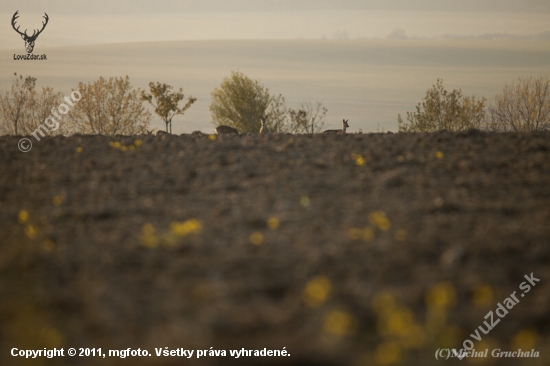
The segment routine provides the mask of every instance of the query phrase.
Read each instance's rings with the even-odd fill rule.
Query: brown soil
[[[476,347],[507,350],[520,346],[541,352],[538,359],[485,359],[487,365],[546,365],[550,360],[550,133],[516,134],[469,133],[316,135],[218,136],[214,141],[207,136],[120,137],[82,136],[43,138],[27,154],[17,150],[18,137],[0,137],[0,365],[154,365],[215,364],[374,365],[389,362],[398,365],[464,365],[470,361],[435,361],[434,354],[439,347],[459,347],[485,321],[484,316],[520,287],[526,273],[541,279],[513,308]],[[9,355],[13,346],[22,349],[100,347],[104,350],[146,348],[153,356],[145,358],[73,357],[27,360]],[[227,350],[227,357],[182,358],[154,356],[155,347]],[[254,357],[230,358],[228,349],[286,349],[291,357],[262,358]]]

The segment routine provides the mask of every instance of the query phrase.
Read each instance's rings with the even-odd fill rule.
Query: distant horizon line
[[[447,34],[430,37],[424,37],[400,35],[380,37],[360,37],[338,38],[322,36],[314,38],[308,37],[280,38],[225,38],[189,39],[155,40],[112,42],[98,43],[79,43],[64,45],[41,44],[42,47],[50,49],[55,48],[63,48],[78,47],[112,45],[135,44],[145,44],[179,42],[244,42],[271,41],[275,42],[280,41],[316,41],[339,42],[368,41],[406,41],[429,40],[478,40],[482,41],[501,40],[523,40],[550,41],[550,31],[545,31],[538,33],[525,35],[513,33],[487,33],[476,35]],[[0,48],[1,51],[17,50],[20,48]]]

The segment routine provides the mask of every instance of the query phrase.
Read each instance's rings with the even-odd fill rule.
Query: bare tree
[[[117,134],[129,135],[146,133],[152,116],[145,108],[142,103],[140,89],[135,89],[130,85],[129,76],[124,77],[117,77],[107,80],[102,77],[93,83],[85,84],[80,82],[77,89],[82,95],[81,100],[74,106],[73,115],[75,119],[76,129],[79,133],[99,134],[113,136]]]
[[[309,102],[303,102],[298,110],[289,109],[288,112],[290,117],[289,132],[292,133],[309,133],[311,134],[318,133],[324,129],[326,125],[326,113],[329,111],[323,106],[322,102],[316,101],[315,103]]]
[[[267,109],[267,127],[271,133],[283,133],[287,132],[288,128],[288,116],[286,107],[285,102],[285,98],[280,94],[277,96],[272,96],[269,105]]]
[[[27,125],[27,129],[24,134],[28,134],[37,129],[40,124],[47,123],[46,119],[52,115],[52,109],[58,107],[63,101],[61,92],[54,92],[53,88],[49,87],[43,87],[41,94],[33,93],[34,97],[31,99],[30,110],[31,117]],[[61,114],[57,114],[60,118],[55,119],[58,123],[55,128],[49,128],[49,134],[52,135],[64,134],[70,131],[72,122],[70,117],[63,119]]]
[[[505,85],[501,94],[495,95],[494,101],[489,109],[490,117],[487,128],[494,131],[507,131],[524,132],[550,129],[550,79],[544,77],[520,78],[514,82]]]
[[[3,92],[0,96],[0,133],[4,134],[27,135],[34,131],[50,114],[52,109],[61,103],[62,99],[61,93],[53,91],[52,87],[43,87],[41,93],[36,92],[36,78],[29,76],[25,77],[15,74],[10,90]],[[64,128],[54,129],[50,130],[51,133],[61,134]]]
[[[17,76],[16,72],[11,87],[11,89],[2,93],[0,100],[1,118],[0,127],[4,134],[16,134],[14,135],[24,134],[25,127],[24,126],[29,118],[29,110],[30,100],[33,96],[33,92],[35,88],[36,79],[29,76],[27,76],[24,80],[22,75]]]

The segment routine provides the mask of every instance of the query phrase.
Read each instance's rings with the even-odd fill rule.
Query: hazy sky
[[[221,11],[225,12],[238,11],[292,11],[315,10],[375,10],[398,11],[507,11],[550,12],[550,3],[546,0],[163,0],[159,1],[143,0],[97,0],[93,1],[75,0],[3,0],[0,9],[8,12],[16,8],[28,10],[43,8],[55,9],[57,13],[78,15],[91,14],[141,14],[194,11]]]
[[[434,37],[448,34],[463,35],[479,35],[487,33],[511,33],[527,35],[550,31],[550,0],[277,0],[166,0],[162,1],[124,0],[113,1],[107,0],[90,1],[72,0],[3,0],[0,4],[0,49],[20,48],[22,41],[11,27],[11,18],[16,9],[21,13],[18,22],[22,29],[40,28],[43,13],[48,12],[50,22],[38,41],[43,47],[85,44],[196,39],[241,39],[352,38],[384,38],[397,29],[403,30],[408,37]]]

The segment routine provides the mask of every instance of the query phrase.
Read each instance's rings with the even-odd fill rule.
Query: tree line
[[[398,114],[398,127],[400,132],[432,132],[441,130],[456,131],[475,129],[498,132],[524,132],[546,130],[550,130],[550,80],[546,77],[522,77],[510,83],[505,84],[501,93],[496,94],[492,103],[488,105],[486,97],[476,101],[475,96],[468,97],[463,95],[461,90],[447,91],[443,85],[443,80],[439,79],[427,92],[422,102],[417,104],[415,112],[407,112],[407,120],[403,121],[402,117]]]
[[[129,77],[122,77],[100,78],[94,82],[84,83],[80,82],[73,91],[77,91],[81,97],[61,119],[55,129],[49,130],[49,134],[99,134],[108,136],[142,134],[148,133],[152,115],[143,103],[149,105],[165,124],[166,132],[172,133],[172,121],[175,116],[182,115],[198,100],[192,96],[185,98],[182,88],[175,90],[173,86],[164,83],[150,82],[148,92],[132,86]],[[260,118],[267,115],[269,129],[273,132],[300,133],[318,133],[325,127],[327,110],[321,102],[303,102],[297,110],[285,107],[285,98],[281,95],[273,95],[259,81],[251,79],[242,73],[234,71],[230,77],[224,79],[220,86],[212,92],[212,103],[210,107],[213,124],[217,126],[223,124],[236,128],[242,133],[258,133],[261,127]],[[44,87],[38,91],[36,85],[36,78],[14,74],[10,89],[0,92],[0,134],[17,135],[29,135],[36,131],[64,100],[62,93],[56,92],[50,87]]]
[[[550,79],[544,77],[519,79],[504,86],[502,93],[496,95],[490,106],[486,99],[464,96],[459,88],[448,92],[443,85],[443,81],[439,78],[413,112],[407,112],[406,121],[398,114],[398,127],[400,132],[431,132],[440,130],[457,131],[474,128],[484,130],[505,132],[509,131],[524,132],[550,129]],[[172,119],[177,115],[183,115],[198,99],[192,96],[185,98],[182,88],[175,90],[172,85],[156,82],[149,83],[149,92],[133,87],[127,77],[100,78],[94,82],[84,83],[80,82],[74,90],[82,95],[51,134],[73,134],[130,135],[147,133],[152,115],[143,103],[150,105],[165,124],[166,132],[172,132]],[[267,115],[268,127],[272,133],[319,133],[326,125],[327,108],[320,102],[302,102],[298,109],[287,108],[284,96],[272,94],[268,88],[240,72],[233,72],[211,93],[212,99],[210,110],[213,124],[230,126],[242,133],[259,133],[261,126],[260,118]],[[35,77],[14,74],[10,89],[0,91],[0,134],[19,135],[30,135],[50,116],[55,107],[63,103],[63,95],[49,87],[37,90]]]

